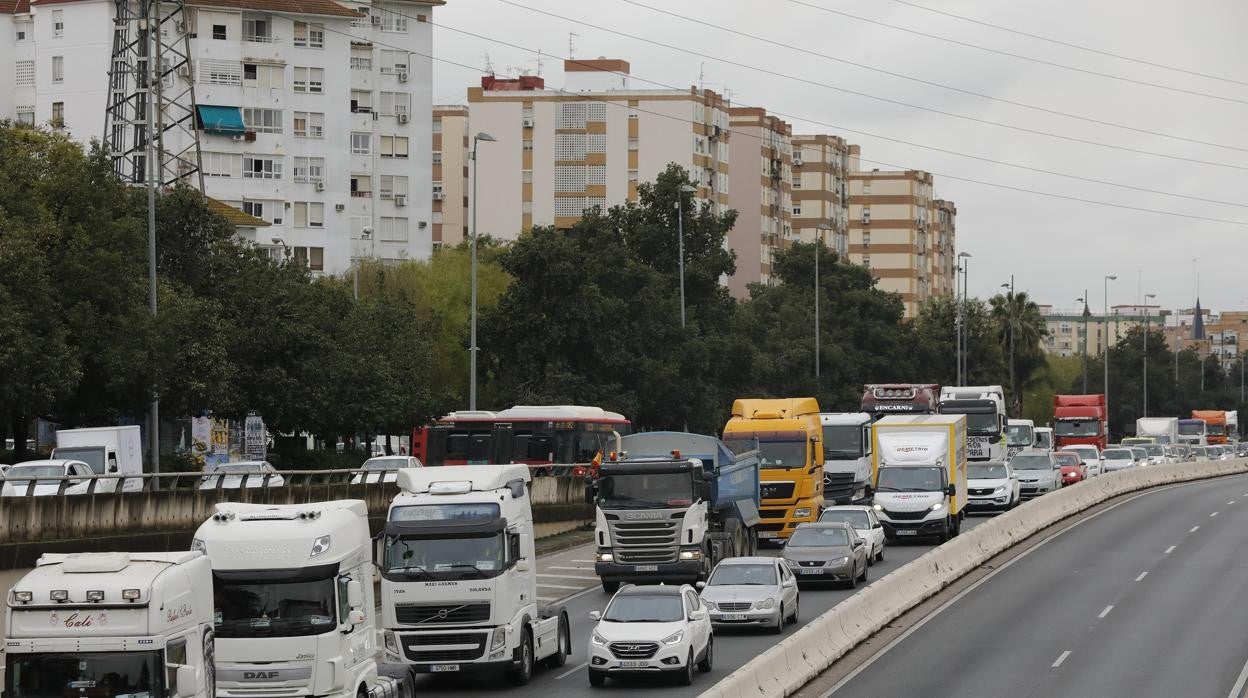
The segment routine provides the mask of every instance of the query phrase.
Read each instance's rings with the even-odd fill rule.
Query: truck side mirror
[[[191,698],[197,694],[197,672],[195,667],[190,665],[178,665],[176,671],[176,695],[180,698]]]
[[[118,466],[117,459],[115,455],[110,455],[108,460],[107,471],[109,473],[114,473],[118,472]]]
[[[946,488],[946,494],[949,496],[956,496],[957,492],[956,484],[949,484]]]
[[[516,569],[518,572],[525,573],[530,570],[530,566],[529,562],[527,558],[519,558],[516,562]]]
[[[366,619],[364,610],[354,609],[348,612],[348,623],[354,626],[360,625],[364,623]]]
[[[364,597],[362,585],[359,581],[353,579],[348,582],[347,587],[347,596],[348,606],[352,609],[358,609],[364,606]]]

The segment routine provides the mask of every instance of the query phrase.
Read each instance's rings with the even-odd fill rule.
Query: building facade
[[[468,107],[461,105],[435,105],[433,109],[432,136],[432,241],[434,248],[456,246],[468,238],[469,172],[469,151],[471,144],[471,135],[468,131]]]
[[[831,135],[798,135],[793,137],[793,152],[792,209],[794,237],[809,244],[819,237],[844,260],[849,260],[849,197],[848,174],[859,169],[860,146],[847,143],[844,139]],[[832,229],[828,231],[817,228],[823,223]]]
[[[1087,352],[1091,356],[1096,356],[1105,351],[1106,345],[1112,346],[1134,329],[1148,323],[1150,330],[1162,330],[1171,316],[1171,312],[1156,305],[1116,305],[1110,307],[1108,316],[1102,312],[1094,312],[1090,307],[1086,309]],[[1039,305],[1040,311],[1045,320],[1047,333],[1041,344],[1047,353],[1063,356],[1076,356],[1082,354],[1084,347],[1085,307],[1059,309],[1049,305]]]
[[[735,298],[748,297],[748,285],[752,283],[769,283],[772,278],[772,257],[775,252],[788,247],[793,238],[791,189],[793,176],[792,163],[791,125],[759,108],[729,108],[732,143],[729,149],[731,178],[729,188],[729,206],[737,211],[736,221],[727,238],[727,246],[736,253],[736,273],[728,279],[727,288]]]
[[[190,35],[189,69],[164,76],[169,93],[189,81],[194,82],[205,193],[269,224],[252,241],[320,273],[343,274],[361,257],[395,260],[428,257],[432,250],[431,122],[431,12],[442,0],[415,2],[363,2],[323,0],[255,0],[244,5],[233,0],[189,0],[185,26],[167,29]],[[0,118],[57,128],[83,143],[102,136],[111,60],[113,3],[102,0],[35,1],[28,5],[14,3],[0,19],[13,42],[0,48],[0,86]]]

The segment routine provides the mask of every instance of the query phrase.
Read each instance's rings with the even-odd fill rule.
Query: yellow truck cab
[[[759,448],[761,501],[758,539],[787,539],[798,524],[817,521],[823,505],[823,470],[822,431],[819,406],[815,398],[739,399],[734,401],[731,418],[724,428],[723,441],[736,452]]]

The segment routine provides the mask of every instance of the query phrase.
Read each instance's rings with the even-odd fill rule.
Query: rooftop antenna
[[[569,60],[574,59],[575,49],[575,39],[580,37],[580,35],[574,32],[569,32],[568,37],[568,56]]]
[[[485,64],[485,70],[488,75],[495,76],[495,71],[494,66],[488,52],[484,54]]]
[[[538,49],[537,54],[537,63],[536,72],[537,76],[541,77],[543,70],[543,55],[541,49]]]
[[[699,91],[704,91],[704,73],[705,63],[704,61],[700,63],[699,77],[698,86]]]

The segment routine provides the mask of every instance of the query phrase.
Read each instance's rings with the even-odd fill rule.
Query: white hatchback
[[[1077,453],[1084,464],[1086,468],[1088,479],[1102,474],[1102,464],[1099,450],[1095,445],[1087,444],[1077,444],[1062,447],[1058,450],[1073,452]]]
[[[843,522],[849,524],[855,531],[868,545],[867,555],[868,565],[883,561],[886,540],[883,527],[872,507],[851,505],[841,505],[825,508],[818,521],[822,523],[831,522]]]
[[[713,659],[713,632],[708,610],[696,591],[690,585],[670,586],[642,586],[626,585],[614,595],[604,612],[591,611],[590,619],[596,621],[588,647],[588,678],[592,686],[602,686],[608,677],[671,674],[683,685],[691,685],[696,671],[711,672]]]
[[[1107,473],[1130,468],[1137,466],[1137,459],[1131,448],[1112,448],[1106,450],[1102,453],[1104,470]]]

